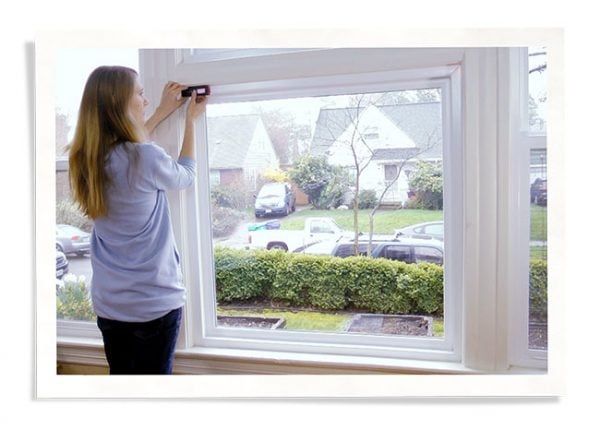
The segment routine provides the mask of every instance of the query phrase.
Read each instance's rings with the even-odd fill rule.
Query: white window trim
[[[183,62],[189,64],[202,63],[233,60],[259,57],[274,56],[278,56],[284,54],[291,54],[300,52],[313,51],[321,48],[244,48],[237,49],[231,48],[224,49],[214,48],[197,48],[195,49],[186,49],[181,51],[181,57]]]
[[[455,348],[460,318],[458,307],[460,292],[459,288],[448,288],[449,283],[460,276],[459,272],[450,268],[455,263],[454,267],[460,267],[461,246],[458,246],[446,266],[445,311],[445,339],[431,339],[400,337],[382,340],[382,336],[324,333],[313,333],[255,330],[245,330],[217,327],[211,317],[216,315],[216,301],[214,283],[214,267],[211,240],[211,220],[209,211],[199,211],[186,217],[191,224],[197,214],[202,238],[209,239],[196,242],[205,245],[200,247],[205,258],[202,262],[202,277],[199,281],[203,296],[197,301],[204,304],[200,312],[194,312],[192,327],[203,327],[202,331],[196,331],[191,346],[200,345],[206,347],[278,350],[285,352],[312,352],[318,354],[336,354],[442,360],[447,361],[456,361],[460,359],[460,348]],[[325,77],[218,86],[213,89],[211,99],[212,103],[323,95],[360,93],[369,91],[398,90],[432,87],[441,87],[445,96],[444,109],[446,114],[444,127],[447,131],[444,140],[449,142],[452,116],[448,110],[451,106],[451,76],[458,86],[458,75],[450,75],[457,67],[419,71],[383,72]],[[210,190],[204,177],[208,171],[206,133],[198,132],[199,161],[199,172],[197,184],[198,207],[210,207],[208,198]],[[458,196],[451,197],[448,193],[448,201],[455,201],[454,210],[460,210],[462,199]],[[459,151],[447,151],[448,173],[453,170],[450,162]],[[450,215],[451,208],[444,210],[448,226],[453,222]],[[189,279],[189,285],[199,285],[197,280]],[[196,228],[189,224],[185,230]],[[190,234],[184,235],[195,242]],[[196,293],[190,290],[190,297]],[[446,191],[452,193],[449,186]]]
[[[522,102],[519,107],[520,117],[520,122],[512,148],[511,162],[514,166],[513,170],[518,173],[511,180],[511,191],[520,197],[511,203],[515,205],[510,209],[519,215],[512,220],[512,228],[513,240],[517,245],[511,263],[514,268],[511,272],[512,285],[518,286],[512,290],[511,306],[514,310],[514,317],[511,321],[510,331],[515,335],[511,342],[510,361],[512,365],[536,368],[547,368],[548,352],[544,350],[534,350],[529,348],[528,330],[529,326],[529,267],[530,251],[529,242],[530,238],[531,208],[529,191],[530,183],[530,150],[535,149],[546,149],[546,133],[531,133],[529,129],[527,100],[529,93],[528,85],[529,77],[528,48],[521,48],[512,53],[518,74],[518,83],[513,88],[517,91]],[[549,236],[548,245],[551,245]]]

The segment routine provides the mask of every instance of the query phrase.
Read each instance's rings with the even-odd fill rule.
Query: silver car
[[[56,233],[57,249],[65,254],[75,254],[82,256],[90,252],[90,234],[81,230],[78,228],[70,225],[62,224],[56,224]]]
[[[433,222],[428,222],[411,225],[403,228],[395,230],[395,234],[397,238],[404,236],[412,237],[417,238],[433,238],[442,241],[444,240],[444,225],[443,221],[435,221]]]

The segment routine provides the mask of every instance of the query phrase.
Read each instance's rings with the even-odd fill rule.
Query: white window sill
[[[328,374],[335,373],[392,374],[452,374],[459,375],[482,374],[482,372],[467,368],[460,363],[450,362],[344,356],[334,355],[291,353],[252,350],[195,347],[182,350],[177,350],[174,373],[185,374],[290,374],[297,373]],[[107,366],[101,339],[61,337],[57,341],[57,362],[97,366]],[[545,370],[513,367],[502,374],[545,374]]]

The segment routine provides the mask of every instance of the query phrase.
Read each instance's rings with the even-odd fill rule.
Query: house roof
[[[380,149],[374,149],[373,154],[372,160],[402,160],[413,157],[420,151],[416,148],[384,148]]]
[[[211,169],[242,168],[245,160],[257,126],[259,124],[260,116],[256,114],[249,114],[245,115],[235,115],[215,117],[207,117],[209,154],[209,165]]]
[[[395,105],[388,105],[376,106],[387,118],[407,135],[415,144],[417,148],[431,147],[417,158],[442,158],[441,131],[442,119],[440,102],[420,102]],[[352,123],[365,107],[359,109],[353,108],[321,109],[317,121],[310,152],[314,155],[325,155],[330,147]],[[374,159],[382,160],[389,159],[399,159],[398,156],[414,156],[414,152],[400,151],[400,148],[374,149]]]

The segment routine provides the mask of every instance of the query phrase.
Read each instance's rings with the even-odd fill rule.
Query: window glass
[[[410,262],[410,247],[393,247],[385,254],[367,256],[370,228],[369,215],[374,211],[372,234],[380,240],[394,240],[395,230],[428,221],[443,220],[442,193],[442,118],[441,93],[438,88],[418,90],[207,104],[207,133],[210,170],[221,172],[221,184],[211,186],[213,243],[216,277],[217,327],[232,328],[232,317],[238,317],[237,328],[274,328],[280,330],[347,333],[356,332],[378,335],[443,337],[443,266],[427,294],[434,299],[405,297],[407,289],[389,288],[404,280],[398,260]],[[375,322],[370,316],[384,314],[392,316],[417,315],[428,321],[429,332],[389,326],[387,317]],[[282,197],[262,197],[263,185],[274,183],[291,183],[294,206],[285,205]],[[266,146],[253,145],[253,136],[268,136]],[[256,172],[256,186],[244,179],[249,168]],[[333,254],[357,259],[337,259]],[[358,234],[358,252],[353,248]],[[356,214],[354,208],[355,196],[358,203]],[[330,228],[336,222],[340,230]],[[386,262],[376,257],[388,257]],[[385,177],[382,167],[387,166]]]
[[[542,150],[531,150],[530,155],[530,263],[529,290],[529,348],[547,350],[547,200],[548,196],[547,177],[547,168],[546,149]]]
[[[411,262],[411,248],[407,246],[392,245],[385,247],[384,256],[387,258],[394,260],[401,261],[409,263]]]
[[[57,161],[56,166],[56,276],[57,318],[67,320],[95,320],[89,296],[89,291],[92,272],[90,260],[90,234],[92,230],[92,222],[83,215],[73,200],[68,176],[67,147],[74,134],[82,92],[89,74],[98,66],[119,64],[138,70],[138,51],[133,49],[87,49],[62,49],[58,51],[56,74],[55,144]]]
[[[440,264],[442,263],[443,255],[442,251],[432,247],[427,247],[415,246],[414,250],[415,254],[415,260],[417,263],[422,262]]]
[[[426,226],[422,229],[424,234],[435,235],[443,235],[444,231],[444,229],[443,224],[433,224]]]
[[[547,103],[547,53],[545,47],[534,47],[529,49],[528,55],[529,63],[529,93],[528,97],[529,117],[529,130],[533,133],[546,133]]]

